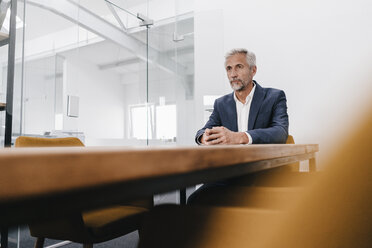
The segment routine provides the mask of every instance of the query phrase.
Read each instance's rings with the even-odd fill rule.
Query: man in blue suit
[[[225,144],[257,144],[286,143],[288,132],[288,117],[285,93],[281,90],[261,87],[253,78],[257,71],[255,54],[244,49],[232,49],[226,56],[225,67],[230,84],[234,92],[217,99],[214,104],[214,109],[208,121],[204,127],[197,132],[195,140],[198,144],[210,145]],[[205,184],[190,196],[188,200],[188,204],[198,204],[199,199],[208,196],[209,199],[214,199],[213,195],[217,194],[221,197],[219,190],[235,183],[235,180],[228,180],[213,183]]]
[[[255,54],[244,49],[234,49],[226,55],[225,67],[230,84],[234,92],[217,99],[214,104],[214,109],[208,121],[204,127],[197,132],[195,139],[198,144],[210,145],[223,144],[258,144],[285,143],[288,135],[288,117],[285,93],[281,90],[261,87],[253,78],[257,71]]]

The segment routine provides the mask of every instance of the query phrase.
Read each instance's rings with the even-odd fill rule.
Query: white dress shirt
[[[247,132],[248,130],[248,125],[249,113],[251,104],[255,90],[256,85],[253,83],[254,85],[251,91],[248,96],[247,96],[244,104],[237,99],[235,92],[234,95],[234,99],[236,103],[237,117],[238,131],[241,132],[245,132],[248,137],[249,141],[248,144],[252,144],[253,142],[251,135]]]

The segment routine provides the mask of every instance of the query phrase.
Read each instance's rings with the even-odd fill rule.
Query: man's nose
[[[237,77],[237,75],[236,70],[232,69],[231,71],[230,69],[230,77],[234,77],[232,78]]]

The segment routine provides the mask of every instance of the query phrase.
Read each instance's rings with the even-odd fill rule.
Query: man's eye
[[[240,69],[244,68],[243,67],[243,65],[238,65],[237,67]]]

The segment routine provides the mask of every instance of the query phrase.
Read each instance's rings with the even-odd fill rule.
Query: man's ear
[[[251,68],[253,76],[256,74],[257,70],[257,66],[252,66],[252,68]]]

